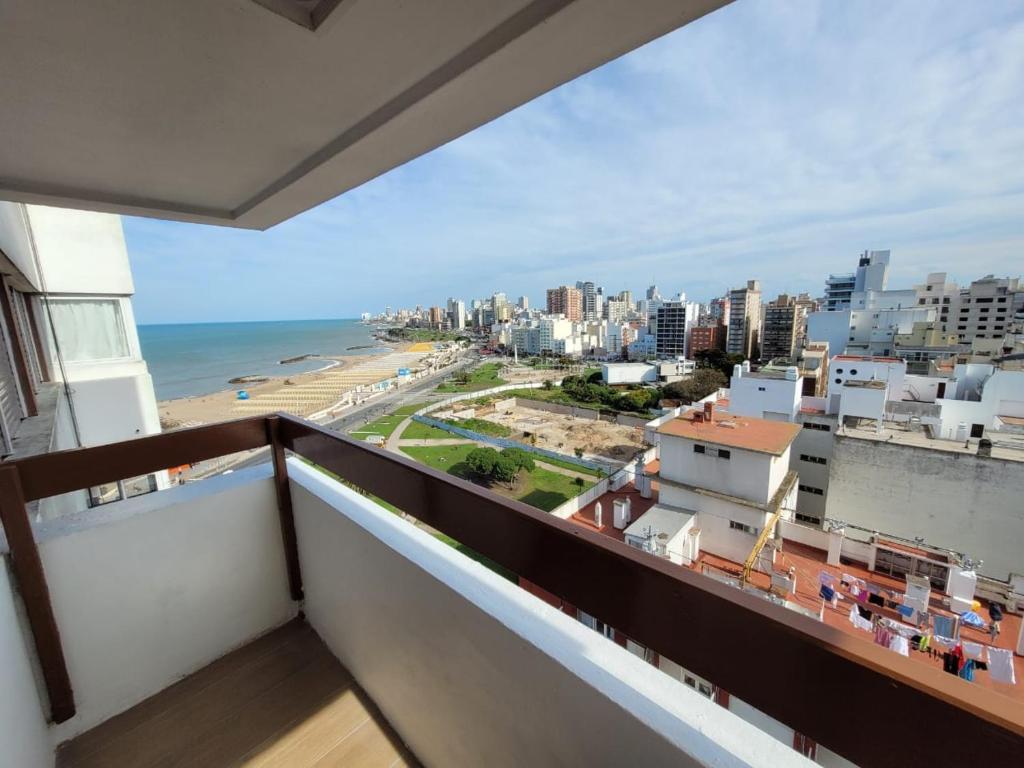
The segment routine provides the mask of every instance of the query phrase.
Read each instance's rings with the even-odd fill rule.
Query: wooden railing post
[[[34,638],[42,673],[49,697],[52,720],[58,724],[73,717],[76,710],[68,671],[41,561],[27,512],[17,467],[0,465],[0,517],[10,550],[13,570]]]
[[[278,416],[272,415],[266,419],[268,441],[272,455],[275,486],[280,522],[291,596],[293,600],[300,601],[304,598],[294,518],[284,448],[280,438],[280,421]]]

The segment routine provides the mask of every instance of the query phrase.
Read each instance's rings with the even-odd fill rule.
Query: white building
[[[5,455],[14,457],[119,441],[161,432],[152,380],[142,356],[131,303],[134,286],[120,220],[118,216],[10,203],[0,203],[0,248],[3,276],[2,352],[0,356],[0,440]],[[93,489],[89,493],[50,499],[40,508],[44,518],[152,490],[165,483],[163,472]]]
[[[935,321],[936,317],[935,307],[917,305],[915,291],[904,291],[866,292],[856,303],[864,303],[862,307],[842,310],[810,313],[807,317],[807,339],[811,342],[828,342],[830,350],[858,354],[887,356],[892,355],[895,348],[894,338],[898,334],[909,334],[913,332],[915,323]]]
[[[942,438],[962,441],[969,437],[978,438],[989,435],[989,431],[1000,430],[1024,417],[1024,370],[1004,370],[988,364],[962,364],[955,367],[953,377],[943,386],[942,397],[935,399],[935,403],[941,407],[939,432]]]
[[[716,413],[713,404],[708,403],[703,410],[689,411],[661,425],[658,430],[660,439],[659,504],[694,515],[688,527],[698,529],[684,555],[692,560],[703,550],[742,563],[748,559],[763,529],[777,519],[791,520],[796,509],[797,473],[790,471],[790,448],[801,429],[796,424]]]
[[[742,366],[736,365],[730,382],[729,395],[729,413],[739,416],[750,416],[761,419],[794,422],[800,410],[802,394],[802,383],[798,368],[792,366],[782,369],[766,367],[757,372],[743,372]]]

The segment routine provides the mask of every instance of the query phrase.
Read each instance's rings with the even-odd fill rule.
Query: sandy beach
[[[206,395],[162,401],[157,404],[163,429],[174,429],[277,411],[284,411],[305,417],[331,406],[343,397],[346,392],[393,377],[397,367],[412,365],[427,355],[421,350],[410,352],[411,344],[391,344],[392,351],[384,354],[323,356],[324,367],[316,371],[278,376],[258,384],[238,385],[249,393],[249,401],[238,401],[235,387]]]

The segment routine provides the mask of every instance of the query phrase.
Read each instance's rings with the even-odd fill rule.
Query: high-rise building
[[[630,303],[619,299],[609,299],[606,304],[607,310],[607,318],[609,322],[621,324],[627,320],[632,312],[632,308]]]
[[[582,310],[582,316],[585,321],[596,321],[601,319],[603,299],[603,291],[590,281],[577,281],[576,288],[581,292]]]
[[[661,298],[660,294],[656,285],[652,285],[647,288],[646,294],[646,299],[649,301],[655,301]]]
[[[527,296],[524,295],[519,297],[518,305],[521,310],[529,310],[529,300]]]
[[[863,304],[858,301],[857,294],[861,294],[861,300],[867,291],[885,291],[887,283],[890,257],[890,251],[866,251],[860,255],[855,273],[832,274],[827,278],[825,289],[824,311],[838,311],[863,308]]]
[[[626,303],[630,308],[631,312],[634,307],[634,302],[632,292],[629,290],[624,290],[619,292],[615,298],[619,301]]]
[[[547,289],[547,303],[546,310],[549,315],[563,315],[570,321],[579,322],[583,320],[582,295],[579,289],[567,286]]]
[[[729,296],[729,320],[726,349],[729,354],[741,355],[746,358],[757,358],[759,354],[761,307],[761,292],[759,280],[749,280],[745,287],[731,290]]]
[[[447,314],[450,327],[454,330],[461,330],[465,328],[466,314],[465,302],[454,298],[447,299]]]
[[[764,305],[761,333],[761,358],[765,360],[783,359],[790,360],[797,354],[798,306],[794,297],[781,293],[776,299]]]
[[[657,339],[656,346],[657,354],[660,359],[669,359],[686,355],[687,304],[683,301],[668,301],[661,304],[657,311]]]
[[[1024,313],[1024,289],[1019,278],[996,278],[992,274],[973,281],[968,288],[960,289],[955,283],[947,282],[945,273],[929,274],[926,284],[915,286],[918,306],[934,307],[938,313],[939,330],[956,335],[960,344],[970,345],[977,339],[987,339],[1000,338],[1013,330],[1014,316]]]
[[[429,308],[428,317],[428,321],[431,327],[438,328],[442,327],[445,323],[447,319],[447,314],[444,308],[437,306],[433,306]]]

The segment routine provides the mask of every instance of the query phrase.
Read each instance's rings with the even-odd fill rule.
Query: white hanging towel
[[[989,652],[988,670],[993,681],[1011,684],[1016,684],[1013,662],[1013,655],[1010,650],[990,647]]]
[[[986,646],[977,643],[966,641],[962,641],[962,647],[966,657],[980,661],[986,661],[985,656],[985,650]]]
[[[909,643],[907,638],[897,634],[893,634],[890,639],[889,645],[889,649],[898,653],[904,656],[909,656]]]
[[[852,606],[849,615],[849,620],[856,628],[867,631],[873,631],[872,623],[868,620],[860,616],[856,606]]]

